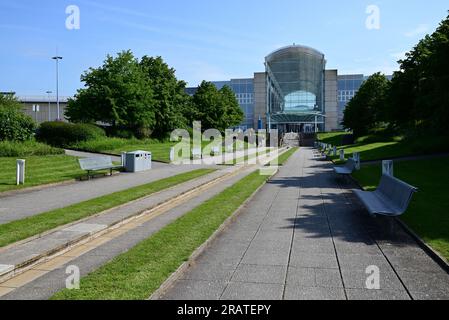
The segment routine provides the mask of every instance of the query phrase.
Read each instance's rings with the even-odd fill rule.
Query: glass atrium
[[[326,61],[324,55],[316,50],[308,47],[293,45],[276,51],[266,57],[267,87],[267,110],[268,126],[273,129],[277,129],[281,132],[314,132],[324,129],[324,74]]]

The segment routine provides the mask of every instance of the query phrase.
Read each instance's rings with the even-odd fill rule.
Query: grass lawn
[[[149,195],[210,173],[216,170],[206,169],[201,169],[178,175],[126,190],[79,203],[63,208],[54,210],[27,218],[0,225],[0,247],[2,247],[27,238],[34,236],[63,225],[88,217],[106,210],[126,203]]]
[[[178,219],[124,254],[118,256],[113,260],[92,273],[81,279],[80,290],[62,290],[52,298],[58,300],[140,300],[147,299],[154,291],[158,289],[169,276],[178,269],[181,264],[188,260],[192,253],[208,239],[228,217],[232,215],[257,189],[267,181],[268,177],[262,176],[256,171],[219,194]]]
[[[418,155],[435,154],[449,151],[449,138],[445,137],[428,137],[404,140],[402,140],[398,137],[390,139],[392,141],[381,142],[363,143],[363,142],[352,145],[341,146],[337,149],[344,149],[346,158],[351,157],[353,153],[358,152],[360,153],[362,161],[377,160],[386,160],[403,157]],[[334,160],[338,160],[339,156],[331,158]]]
[[[328,133],[318,133],[318,140],[319,140],[324,143],[333,145],[334,146],[341,146],[342,144],[342,138],[343,136],[349,134],[346,132],[330,132]]]
[[[80,169],[77,158],[64,155],[51,155],[49,156],[39,156],[23,157],[26,161],[26,184],[22,186],[16,186],[16,157],[0,158],[0,192],[46,184],[60,182],[77,178],[85,173]]]
[[[409,210],[401,218],[412,229],[427,243],[449,260],[449,187],[448,183],[449,179],[449,157],[415,161],[395,162],[395,176],[408,183],[419,188],[419,192],[415,195]],[[355,172],[353,176],[368,190],[374,190],[377,186],[379,182],[381,174],[381,165],[371,165],[369,166],[362,166],[362,170]]]

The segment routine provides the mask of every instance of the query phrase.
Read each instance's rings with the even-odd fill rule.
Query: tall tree
[[[243,119],[243,113],[233,92],[227,85],[220,90],[218,90],[214,84],[210,82],[203,81],[193,97],[193,102],[195,110],[194,115],[197,118],[193,120],[201,121],[204,129],[216,129],[224,132],[228,128],[239,125]]]
[[[423,129],[427,132],[431,132],[447,134],[447,125],[449,118],[449,15],[431,36],[427,34],[410,52],[406,54],[406,58],[400,61],[400,71],[394,74],[391,91],[389,95],[389,113],[390,121],[396,126],[404,130],[415,131]]]
[[[358,137],[362,136],[368,133],[386,119],[385,112],[385,102],[389,86],[389,82],[385,76],[379,72],[369,77],[362,85],[355,96],[351,100],[348,104],[344,113],[343,127],[353,130],[355,136]]]
[[[175,70],[166,64],[161,57],[152,57],[144,56],[141,60],[140,64],[143,71],[147,76],[154,93],[154,101],[155,123],[153,132],[153,136],[159,137],[163,137],[175,129],[184,127],[188,124],[183,111],[188,107],[190,97],[185,92],[186,83],[177,79],[175,74]]]
[[[146,137],[150,136],[155,125],[155,104],[151,84],[147,76],[143,71],[138,61],[130,51],[123,51],[114,58],[108,55],[102,66],[96,69],[91,68],[81,76],[81,81],[85,83],[85,88],[79,89],[74,99],[69,101],[66,115],[71,122],[84,122],[99,121],[110,123],[113,127],[131,130],[137,137]]]

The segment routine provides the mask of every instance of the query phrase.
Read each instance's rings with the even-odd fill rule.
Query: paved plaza
[[[283,299],[289,300],[314,299],[352,300],[357,299],[398,299],[403,300],[416,299],[449,299],[449,275],[391,218],[370,218],[357,202],[349,188],[356,188],[347,181],[339,179],[334,175],[330,163],[312,160],[313,149],[301,148],[280,171],[248,204],[235,222],[195,261],[190,269],[163,295],[162,299],[210,300]],[[367,290],[367,268],[375,266],[380,272],[380,290]]]

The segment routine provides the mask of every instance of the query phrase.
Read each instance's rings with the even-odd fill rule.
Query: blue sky
[[[130,0],[126,1],[110,0],[0,0],[0,31],[1,39],[0,62],[0,91],[14,91],[21,95],[42,95],[48,90],[55,90],[55,73],[54,62],[49,58],[57,52],[64,57],[60,69],[61,95],[72,95],[81,87],[80,76],[87,68],[101,65],[107,53],[113,54],[129,48],[139,57],[145,55],[162,56],[177,72],[177,76],[194,86],[203,80],[226,80],[232,78],[251,77],[254,71],[264,71],[263,61],[266,55],[277,48],[295,43],[313,47],[325,53],[328,68],[338,68],[340,73],[361,73],[370,74],[377,71],[390,73],[397,68],[397,60],[427,33],[431,33],[446,16],[449,6],[446,0],[419,1],[415,0],[388,0],[380,1],[346,0],[342,1],[320,0],[228,0],[224,1],[208,0],[158,0]],[[78,5],[81,14],[79,30],[68,30],[65,26],[67,15],[65,11],[68,5]],[[368,30],[364,24],[368,16],[365,9],[370,5],[377,5],[380,10],[380,30]]]

